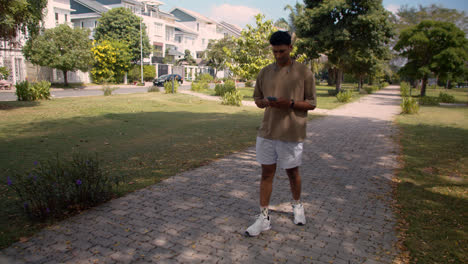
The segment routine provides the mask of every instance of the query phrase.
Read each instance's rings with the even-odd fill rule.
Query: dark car
[[[156,86],[164,86],[164,83],[172,80],[173,79],[181,84],[183,83],[183,78],[178,74],[167,74],[161,76],[156,79],[153,80],[153,85]]]

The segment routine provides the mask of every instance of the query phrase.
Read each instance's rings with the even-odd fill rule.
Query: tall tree
[[[123,76],[130,68],[131,57],[128,46],[122,43],[115,41],[110,41],[104,40],[104,41],[95,43],[91,50],[93,54],[94,58],[94,66],[91,72],[93,77],[93,81],[98,83],[110,81],[118,82],[122,81]]]
[[[196,65],[196,61],[191,54],[190,50],[186,49],[184,53],[184,57],[177,61],[177,64],[180,65],[184,62],[185,62],[189,65]]]
[[[28,33],[32,37],[36,36],[40,30],[40,23],[43,19],[44,14],[44,10],[47,5],[48,0],[0,0],[0,40],[14,40],[19,32]]]
[[[432,4],[428,6],[423,6],[421,5],[417,8],[404,5],[399,8],[397,12],[397,20],[396,18],[397,27],[400,31],[409,27],[414,26],[425,20],[432,20],[444,22],[449,22],[454,23],[457,27],[461,29],[468,35],[468,17],[464,11],[458,11],[460,10],[446,8],[440,5]]]
[[[231,49],[225,46],[224,50],[229,60],[226,64],[234,74],[248,80],[254,79],[262,68],[272,63],[273,61],[273,57],[270,49],[269,38],[274,31],[273,22],[270,20],[263,21],[264,17],[261,13],[255,16],[256,20],[256,26],[247,25],[247,30],[243,30],[240,37],[234,39],[235,46]]]
[[[466,67],[466,61],[468,61],[468,42],[463,31],[457,27],[453,23],[436,21],[426,20],[413,27],[406,29],[401,32],[399,40],[394,48],[395,50],[400,52],[400,55],[405,57],[409,60],[399,71],[401,75],[421,79],[422,79],[421,97],[426,95],[426,87],[429,76],[433,73],[437,76],[447,76],[454,73],[464,74]]]
[[[122,42],[129,46],[132,59],[134,63],[141,61],[140,46],[140,22],[141,18],[136,15],[129,9],[121,7],[123,8],[114,8],[103,14],[99,21],[98,25],[95,30],[94,37],[96,41],[107,40],[114,40]],[[141,21],[141,26],[143,53],[143,57],[147,58],[151,52],[151,48],[147,34],[145,24]]]
[[[208,65],[214,68],[215,70],[215,75],[216,77],[218,71],[226,67],[226,63],[227,59],[226,54],[224,51],[224,47],[225,47],[230,50],[232,50],[234,46],[234,42],[231,38],[227,37],[217,40],[210,40],[208,44],[206,52],[206,56],[208,61]]]
[[[353,53],[357,51],[376,50],[388,44],[393,35],[392,26],[390,22],[390,13],[383,8],[381,0],[337,0],[331,1],[317,0],[305,0],[306,9],[296,20],[297,35],[302,41],[302,46],[307,48],[309,54],[316,58],[320,54],[325,54],[330,62],[335,65],[337,69],[336,88],[338,93],[341,89],[341,82],[344,70],[351,59]]]
[[[26,58],[34,64],[57,69],[63,71],[65,85],[68,85],[67,72],[76,70],[87,71],[92,63],[93,57],[91,52],[92,42],[89,38],[89,29],[74,28],[74,30],[64,23],[54,28],[46,29],[42,35],[37,36],[34,40],[30,39],[27,41],[23,49],[23,52]]]

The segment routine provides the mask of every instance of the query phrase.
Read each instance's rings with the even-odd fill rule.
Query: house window
[[[163,36],[163,24],[159,23],[154,23],[154,35],[157,36]]]
[[[84,28],[84,22],[82,20],[81,24],[81,28]]]
[[[197,31],[199,31],[199,23],[197,23]]]
[[[203,37],[202,41],[202,45],[205,45],[205,39]]]
[[[68,17],[66,13],[64,16],[65,18],[65,22],[69,21],[68,20]]]
[[[94,27],[97,27],[97,21],[94,21]]]
[[[55,13],[55,20],[57,24],[59,21],[59,14],[57,13]]]

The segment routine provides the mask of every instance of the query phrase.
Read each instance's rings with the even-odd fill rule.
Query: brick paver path
[[[158,184],[109,202],[41,231],[26,242],[18,242],[0,252],[3,256],[0,261],[19,263],[390,263],[398,251],[391,245],[396,242],[395,221],[391,206],[391,180],[396,163],[397,148],[392,139],[396,131],[392,123],[394,116],[399,113],[399,88],[392,86],[363,98],[359,101],[329,112],[328,116],[310,122],[301,171],[303,182],[303,199],[308,223],[304,226],[295,226],[292,222],[291,198],[287,176],[281,170],[275,179],[271,203],[272,229],[255,238],[247,238],[243,236],[244,229],[253,222],[258,211],[258,196],[260,167],[256,164],[254,147],[227,157],[197,169],[179,174]]]

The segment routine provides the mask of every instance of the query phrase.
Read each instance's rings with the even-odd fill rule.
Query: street
[[[52,98],[77,97],[92,96],[96,96],[103,95],[103,91],[97,87],[86,88],[66,89],[51,89]],[[153,85],[150,83],[146,83],[146,86],[133,86],[127,85],[119,88],[112,93],[114,94],[122,94],[143,93],[147,92],[148,88]],[[4,91],[0,92],[0,101],[16,101],[17,99],[14,89],[10,91]],[[190,90],[190,84],[184,84],[179,87],[180,90]],[[164,87],[160,87],[160,91],[164,91]],[[115,85],[110,87],[116,87]]]

